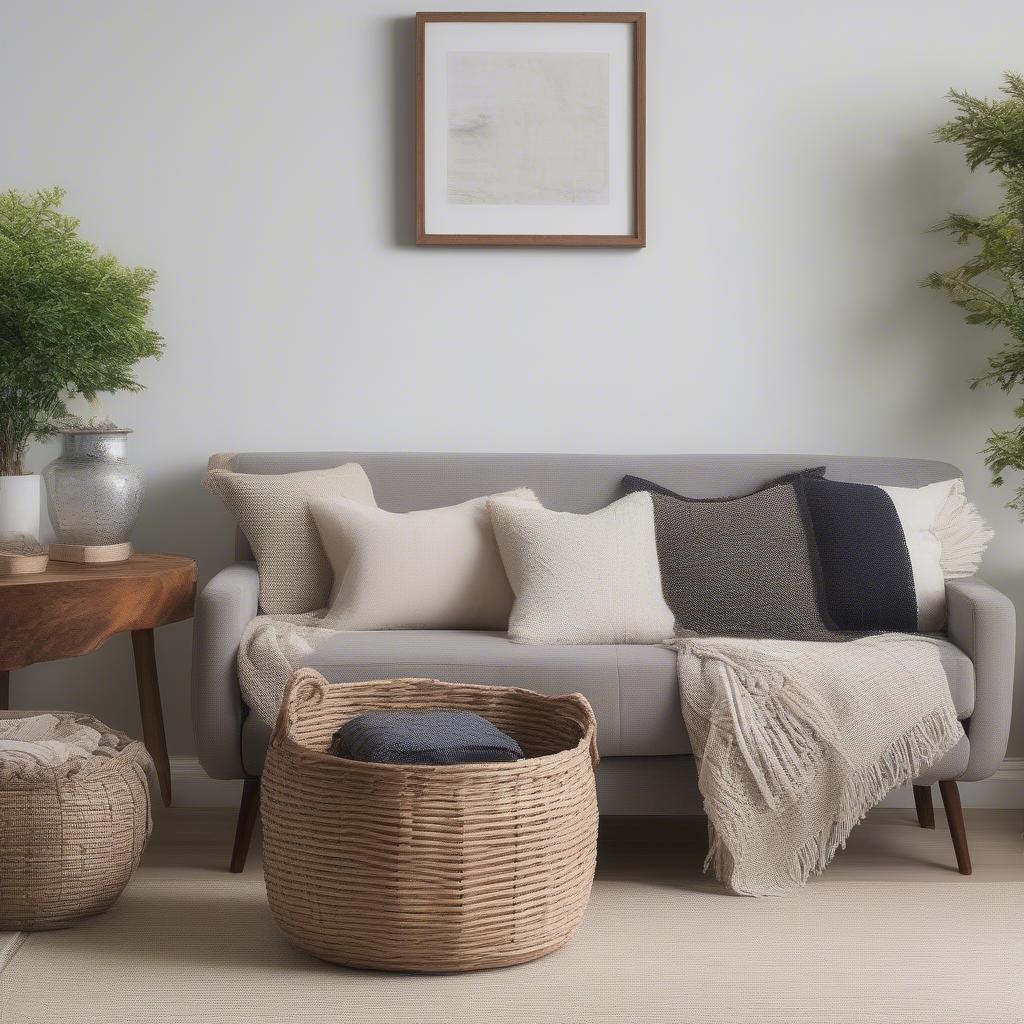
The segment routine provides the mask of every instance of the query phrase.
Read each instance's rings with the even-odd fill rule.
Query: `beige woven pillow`
[[[311,499],[346,498],[370,507],[376,507],[371,483],[361,465],[348,463],[335,468],[282,474],[245,474],[216,469],[207,473],[203,485],[220,497],[233,515],[252,548],[260,573],[260,606],[266,614],[292,614],[308,612],[325,606],[331,588],[332,576],[308,508]]]
[[[454,506],[395,514],[342,499],[311,502],[311,509],[325,550],[334,571],[335,581],[324,626],[350,630],[404,629],[506,629],[513,598],[487,512],[487,496]],[[533,492],[525,489],[507,493],[527,502],[537,502]]]
[[[522,643],[553,644],[655,644],[673,635],[674,617],[663,597],[656,545],[652,500],[647,492],[634,493],[588,515],[566,513],[496,496],[488,505],[499,549],[516,598],[509,622],[509,638]]]

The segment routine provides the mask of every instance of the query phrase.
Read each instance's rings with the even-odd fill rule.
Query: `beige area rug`
[[[959,877],[941,814],[938,831],[920,831],[909,811],[875,810],[825,875],[796,896],[757,900],[727,895],[700,873],[705,841],[702,820],[613,820],[603,822],[598,879],[582,929],[568,947],[534,964],[475,975],[416,977],[350,971],[320,962],[291,948],[280,935],[267,908],[257,856],[242,877],[225,872],[232,829],[230,812],[174,809],[158,818],[154,841],[136,878],[113,911],[68,931],[29,935],[0,974],[0,1019],[6,1024],[125,1022],[380,1024],[498,1024],[648,1022],[927,1024],[1024,1022],[1024,850],[1020,812],[976,811],[967,817],[976,874]]]

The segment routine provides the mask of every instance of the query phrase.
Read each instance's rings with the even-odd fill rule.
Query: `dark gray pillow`
[[[765,637],[806,640],[838,640],[820,600],[812,547],[796,474],[773,481],[754,493],[736,498],[689,499],[636,476],[623,478],[625,491],[647,490],[651,493],[664,597],[675,615],[677,634]]]

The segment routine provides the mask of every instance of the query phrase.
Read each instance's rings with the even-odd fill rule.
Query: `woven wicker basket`
[[[265,876],[270,906],[279,926],[293,943],[323,959],[356,967],[425,972],[464,971],[515,964],[538,958],[563,946],[577,929],[589,898],[595,865],[598,818],[593,768],[597,760],[594,713],[582,695],[548,697],[521,689],[410,679],[331,685],[316,670],[300,669],[290,680],[265,764],[262,789]],[[477,712],[517,739],[528,757],[518,762],[439,766],[371,764],[326,754],[333,732],[346,720],[370,709],[455,708]]]
[[[91,758],[83,763],[52,768],[34,768],[29,772],[0,771],[0,930],[46,930],[66,927],[79,919],[105,911],[117,900],[138,864],[151,830],[149,792],[146,773],[152,763],[146,747],[87,715],[47,712],[59,718],[70,718],[117,738],[117,755]],[[0,712],[0,718],[26,717],[41,712]]]

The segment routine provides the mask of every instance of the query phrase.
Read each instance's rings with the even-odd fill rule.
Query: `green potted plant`
[[[142,267],[127,267],[78,235],[79,221],[60,212],[65,190],[56,187],[29,194],[11,190],[0,194],[0,537],[23,534],[39,537],[40,476],[25,473],[24,458],[30,441],[52,435],[68,413],[66,402],[79,394],[93,401],[98,393],[142,389],[131,370],[140,359],[161,355],[162,337],[146,325],[156,272]]]
[[[1024,76],[1007,72],[1002,89],[1003,99],[983,100],[955,90],[949,94],[957,115],[937,130],[938,139],[962,144],[972,171],[982,166],[1000,177],[1004,197],[995,211],[986,217],[954,212],[937,227],[951,232],[961,245],[975,244],[978,250],[958,268],[929,275],[923,284],[945,292],[966,314],[967,322],[999,330],[1002,335],[1001,347],[989,357],[987,371],[974,380],[971,386],[996,385],[1008,394],[1024,382]],[[985,459],[995,485],[1003,485],[1006,470],[1024,470],[1024,401],[1016,406],[1017,426],[992,431],[985,445]],[[1019,484],[1009,505],[1024,517],[1024,486]]]

